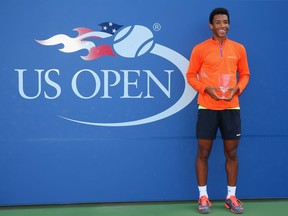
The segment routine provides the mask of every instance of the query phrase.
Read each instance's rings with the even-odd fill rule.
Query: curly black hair
[[[215,8],[210,14],[209,20],[210,24],[213,24],[213,20],[215,15],[222,14],[227,15],[228,19],[228,23],[230,24],[230,19],[228,10],[225,8]]]

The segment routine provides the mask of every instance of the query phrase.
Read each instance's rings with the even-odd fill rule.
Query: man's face
[[[225,39],[230,26],[229,23],[227,15],[221,14],[217,14],[219,15],[215,15],[213,20],[213,24],[209,24],[211,31],[212,29],[214,39],[218,40]]]

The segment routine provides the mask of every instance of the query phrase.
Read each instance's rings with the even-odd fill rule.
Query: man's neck
[[[218,36],[213,35],[212,38],[213,40],[218,41],[219,41],[220,44],[224,43],[222,42],[225,41],[227,38],[227,36],[226,36],[222,38],[216,37]]]

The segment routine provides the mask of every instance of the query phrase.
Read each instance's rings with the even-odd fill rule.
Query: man
[[[223,141],[226,160],[226,170],[228,189],[225,205],[225,207],[230,209],[234,213],[243,213],[242,203],[235,197],[238,169],[237,149],[241,133],[240,107],[238,98],[245,88],[248,83],[250,75],[245,47],[244,46],[227,38],[227,33],[230,26],[229,11],[224,8],[216,8],[211,12],[209,20],[209,26],[212,32],[213,37],[199,44],[194,47],[191,54],[190,63],[187,73],[187,81],[198,93],[198,102],[199,106],[196,130],[196,134],[198,141],[198,148],[196,162],[196,172],[199,191],[198,210],[202,213],[209,213],[211,205],[207,191],[208,158],[212,148],[213,141],[216,137],[217,130],[220,129],[221,134]]]

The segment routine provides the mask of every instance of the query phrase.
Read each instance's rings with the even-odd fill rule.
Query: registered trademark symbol
[[[156,31],[160,31],[161,30],[161,26],[160,23],[154,23],[153,26],[153,30]]]

